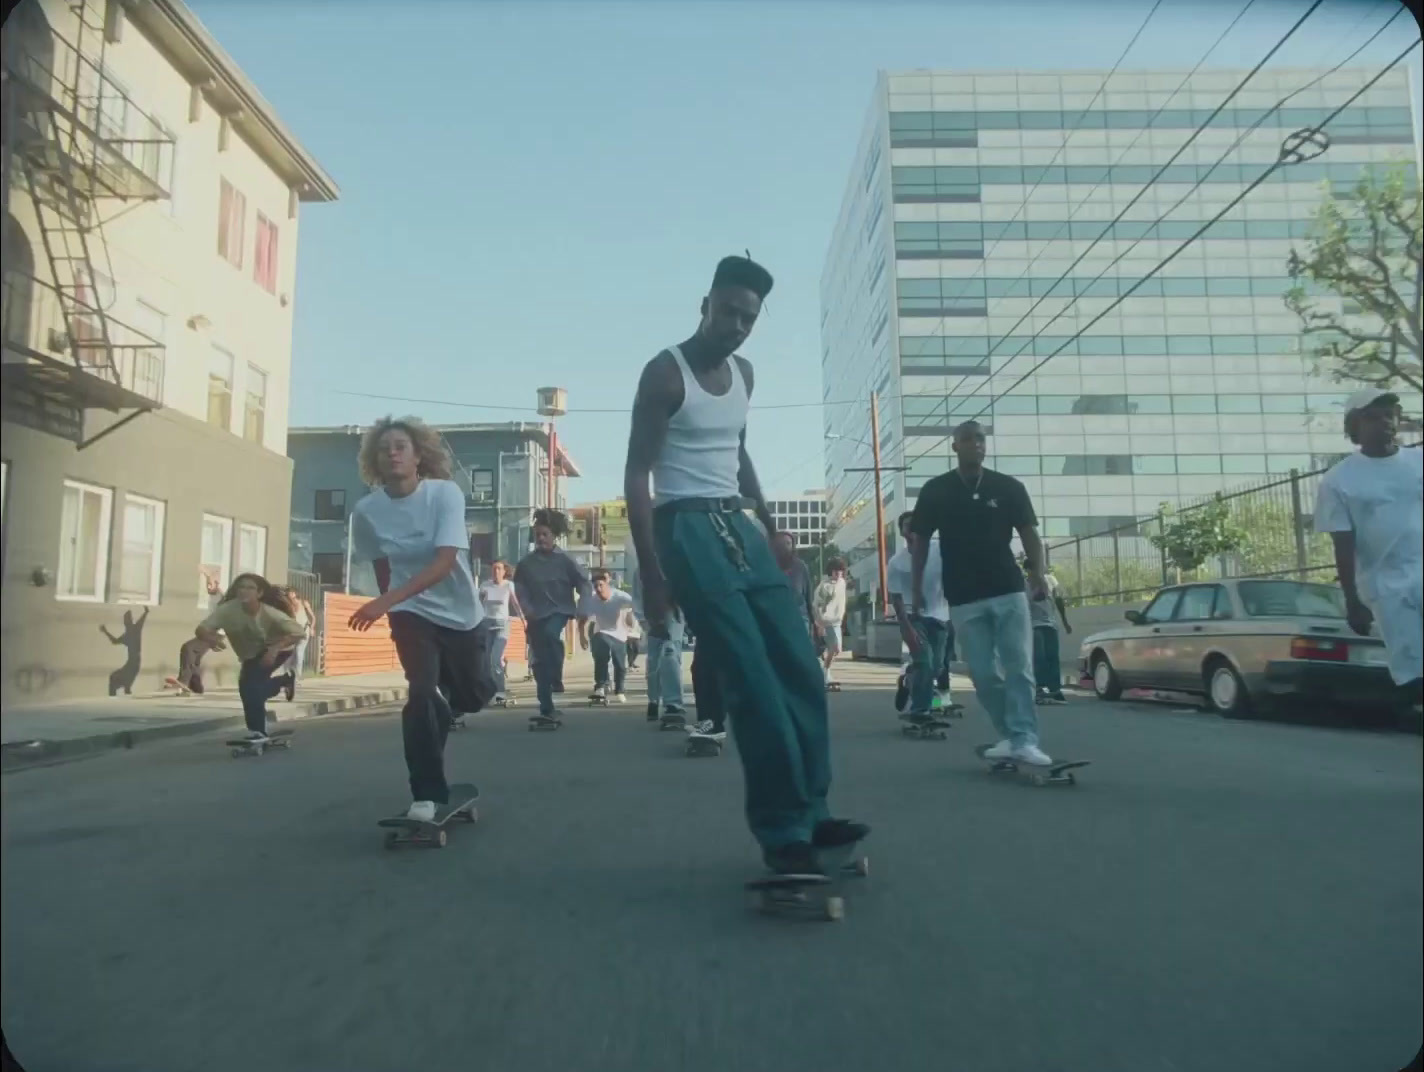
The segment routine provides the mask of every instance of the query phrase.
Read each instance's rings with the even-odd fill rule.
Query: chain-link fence
[[[1335,568],[1330,537],[1312,529],[1316,494],[1326,468],[1304,473],[1292,470],[1287,477],[1205,496],[1174,511],[1178,518],[1218,502],[1226,506],[1231,521],[1243,534],[1236,550],[1213,557],[1196,570],[1179,574],[1151,537],[1163,535],[1170,521],[1162,512],[1114,529],[1045,545],[1048,561],[1067,596],[1076,604],[1115,603],[1144,597],[1167,583],[1228,577],[1285,576],[1333,581]]]

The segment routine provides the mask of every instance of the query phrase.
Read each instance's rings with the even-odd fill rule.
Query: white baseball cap
[[[1396,404],[1400,401],[1398,395],[1392,391],[1382,388],[1366,388],[1353,393],[1348,398],[1345,405],[1345,414],[1349,414],[1383,401]]]

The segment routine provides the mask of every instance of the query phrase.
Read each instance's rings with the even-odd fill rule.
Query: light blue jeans
[[[985,709],[1001,739],[1009,739],[1015,746],[1038,745],[1038,728],[1035,703],[1035,682],[1032,666],[1032,639],[1028,604],[1025,592],[1017,592],[950,607],[958,651],[968,666],[978,700]]]
[[[664,708],[672,706],[684,708],[683,673],[682,660],[684,637],[684,624],[675,616],[669,615],[667,621],[667,639],[645,631],[647,655],[646,678],[649,704],[662,704]]]

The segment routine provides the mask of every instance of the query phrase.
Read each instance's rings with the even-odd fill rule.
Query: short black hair
[[[977,431],[980,436],[984,435],[983,425],[976,419],[969,419],[962,422],[953,429],[952,436],[953,439],[958,439],[962,433],[965,433],[972,429]]]
[[[913,516],[913,510],[907,510],[900,514],[897,520],[897,528],[903,530],[907,523]]]
[[[733,255],[723,258],[717,265],[712,283],[712,289],[727,287],[738,287],[747,289],[756,294],[758,298],[764,300],[773,287],[773,278],[766,269],[746,256]]]
[[[591,576],[591,581],[607,580],[611,580],[611,574],[607,569],[595,569]]]
[[[825,563],[825,571],[827,576],[834,572],[847,570],[847,565],[843,558],[837,557],[833,557]]]
[[[560,511],[548,508],[542,508],[534,511],[533,522],[534,527],[547,527],[556,538],[566,536],[569,530],[568,521],[566,515]]]

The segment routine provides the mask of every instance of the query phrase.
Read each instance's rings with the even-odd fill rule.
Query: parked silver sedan
[[[1211,709],[1226,717],[1247,717],[1255,705],[1272,698],[1295,697],[1369,707],[1389,707],[1397,696],[1388,672],[1386,650],[1381,640],[1357,636],[1346,623],[1343,591],[1334,585],[1275,579],[1235,579],[1172,586],[1160,590],[1143,611],[1127,611],[1127,624],[1089,636],[1080,643],[1080,664],[1083,677],[1103,700],[1118,700],[1125,689],[1152,689],[1200,694]]]

